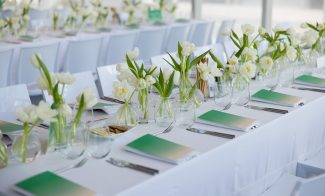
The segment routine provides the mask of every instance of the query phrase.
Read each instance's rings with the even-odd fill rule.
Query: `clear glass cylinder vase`
[[[231,85],[231,81],[225,79],[221,77],[217,77],[215,81],[215,94],[214,92],[215,98],[215,102],[218,107],[222,107],[223,108],[229,104],[230,104],[231,100],[232,90]]]
[[[158,105],[156,109],[155,116],[155,120],[157,125],[160,126],[165,127],[171,124],[175,119],[175,115],[171,100],[169,98],[165,97],[161,97]]]
[[[237,105],[244,105],[249,102],[250,96],[250,89],[249,87],[250,79],[246,77],[241,75],[242,74],[238,74],[233,78],[232,83],[232,103],[236,104]]]
[[[138,109],[139,107],[138,116],[138,123],[141,124],[147,124],[149,121],[149,89],[147,88],[143,88],[145,89],[140,89],[138,92]]]
[[[12,154],[16,160],[17,160],[23,163],[28,163],[33,161],[40,155],[41,151],[41,146],[40,141],[38,135],[31,130],[30,133],[24,134],[25,133],[21,134],[15,136],[14,139],[11,149]]]
[[[49,136],[48,141],[47,152],[52,152],[64,148],[66,144],[66,135],[65,131],[66,123],[66,119],[64,115],[58,114],[56,118],[56,122],[51,122],[49,128]]]
[[[191,106],[192,102],[192,100],[190,96],[190,94],[192,86],[189,78],[189,74],[187,73],[182,73],[180,74],[179,85],[179,103],[180,111],[188,111]]]
[[[118,110],[115,117],[116,123],[114,123],[120,126],[124,126],[127,127],[131,126],[135,126],[137,121],[136,120],[136,114],[134,109],[130,103],[126,102],[118,109]]]

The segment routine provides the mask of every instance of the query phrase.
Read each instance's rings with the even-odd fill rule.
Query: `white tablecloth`
[[[91,159],[83,167],[65,172],[60,175],[104,195],[160,195],[164,196],[173,195],[209,195],[213,196],[218,195],[226,196],[237,195],[255,195],[260,193],[273,183],[283,172],[293,173],[297,161],[302,160],[316,153],[325,143],[325,123],[324,119],[325,105],[325,96],[321,93],[306,91],[301,91],[289,88],[278,88],[277,91],[300,96],[306,100],[306,105],[296,108],[290,108],[255,102],[250,104],[288,109],[289,113],[284,115],[247,109],[239,106],[232,106],[227,112],[257,119],[262,123],[261,127],[247,133],[202,125],[194,125],[205,129],[234,134],[236,138],[232,140],[189,132],[177,125],[170,133],[159,135],[161,137],[196,149],[201,154],[194,159],[176,166],[136,155],[123,150],[124,145],[134,139],[146,133],[156,133],[163,129],[152,124],[138,126],[115,141],[110,156],[151,167],[161,170],[159,175],[152,176],[125,168],[119,168],[106,163],[104,159],[97,160]],[[15,183],[25,178],[46,170],[54,170],[79,161],[77,160],[66,160],[58,152],[41,157],[31,164],[13,164],[0,171],[0,190],[8,193],[11,186]],[[198,114],[215,108],[213,101],[203,104],[199,109]]]

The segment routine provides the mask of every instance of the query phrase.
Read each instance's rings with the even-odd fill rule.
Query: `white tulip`
[[[308,30],[310,31],[306,31],[302,37],[302,41],[309,47],[311,47],[317,40],[318,36],[318,32],[317,32],[313,30]]]
[[[272,58],[268,56],[265,56],[261,58],[260,61],[262,67],[267,71],[271,69],[274,63]]]
[[[253,78],[255,76],[256,72],[256,67],[253,63],[249,62],[247,62],[241,66],[239,70],[242,75],[245,76],[250,77],[248,78]]]
[[[148,85],[152,85],[152,84],[156,83],[156,81],[153,76],[149,75],[147,75],[145,79],[145,80]]]
[[[261,36],[262,34],[262,36],[266,34],[266,32],[265,28],[261,27],[259,27],[258,31]]]
[[[119,81],[115,81],[113,84],[113,94],[116,98],[121,100],[125,100],[129,99],[131,95],[134,90],[134,87],[130,86],[132,85],[127,84],[129,83],[125,80],[121,82]]]
[[[62,104],[59,108],[58,111],[61,115],[62,113],[62,115],[67,117],[72,115],[72,110],[70,106],[66,104]]]
[[[201,79],[205,81],[209,79],[210,75],[208,72],[204,72],[200,73],[200,75]]]
[[[182,45],[182,55],[185,56],[190,56],[195,50],[195,45],[192,43],[185,41]]]
[[[290,61],[294,61],[295,60],[297,56],[297,52],[295,48],[291,46],[288,46],[286,51],[286,55]]]
[[[129,51],[128,50],[127,55],[130,59],[130,60],[134,60],[133,61],[137,59],[139,55],[139,50],[137,47],[135,48],[131,51]]]
[[[305,23],[301,23],[300,27],[304,29],[308,28],[307,24]]]
[[[40,55],[36,53],[32,55],[30,61],[30,62],[35,68],[40,69],[40,64],[37,58],[37,56],[41,59]]]
[[[271,46],[269,46],[267,50],[267,52],[271,53],[272,52],[275,50],[275,47]]]
[[[48,93],[50,93],[50,89],[49,84],[46,78],[41,77],[43,76],[38,76],[36,80],[37,85],[39,89],[48,91]]]
[[[255,27],[249,24],[245,24],[241,26],[241,27],[243,34],[250,35],[252,35],[254,33],[255,29]]]
[[[146,80],[142,78],[141,78],[139,79],[138,80],[138,88],[140,89],[144,89],[148,87],[147,84]]]
[[[21,122],[35,124],[37,122],[38,118],[37,111],[37,107],[33,105],[29,105],[31,106],[21,107],[17,107],[16,110],[16,115],[17,117]]]
[[[207,72],[208,72],[208,67],[207,63],[204,63],[200,62],[197,66],[197,68],[200,73]]]
[[[253,48],[248,48],[246,47],[243,51],[242,55],[245,56],[247,61],[255,61],[257,58],[257,51]]]
[[[319,23],[317,27],[318,30],[323,30],[325,27],[324,23]]]
[[[235,66],[238,64],[238,58],[235,56],[233,56],[229,58],[228,61],[229,64]]]
[[[37,109],[37,114],[40,119],[46,122],[55,122],[56,120],[56,118],[55,118],[58,113],[56,110],[52,110],[50,105],[47,103],[43,101],[41,101],[38,106]]]
[[[116,66],[116,70],[121,73],[124,72],[128,71],[128,66],[127,65],[123,63],[124,64],[117,64]]]
[[[230,36],[231,34],[231,29],[229,28],[225,28],[225,29],[222,33],[223,36]]]
[[[90,87],[86,87],[81,94],[77,97],[77,101],[80,102],[81,97],[82,93],[84,96],[85,108],[87,109],[91,108],[95,105],[96,105],[98,101],[96,95],[95,91],[91,88]]]
[[[296,34],[296,30],[293,28],[291,27],[287,29],[287,33],[291,36]]]
[[[55,77],[57,81],[58,82],[62,84],[66,84],[69,85],[73,83],[76,79],[75,76],[74,76],[68,72],[65,73],[61,72],[62,73],[57,73],[56,72]]]
[[[216,63],[214,61],[213,63],[209,63],[208,65],[208,69],[210,73],[213,77],[221,77],[222,75],[222,73],[220,69],[218,68]]]

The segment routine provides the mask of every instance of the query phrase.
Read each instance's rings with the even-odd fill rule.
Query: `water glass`
[[[229,82],[221,81],[216,81],[215,84],[214,94],[215,96],[215,103],[218,107],[222,107],[223,108],[229,104],[230,104],[231,100],[231,96],[232,92],[231,85]]]

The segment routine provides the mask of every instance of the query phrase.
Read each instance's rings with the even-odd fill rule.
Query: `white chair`
[[[167,67],[170,67],[171,69],[171,65],[168,64],[165,60],[165,59],[171,63],[172,63],[172,61],[169,55],[168,54],[165,54],[161,55],[155,56],[150,59],[151,60],[151,64],[155,66],[157,66],[158,69],[163,69]],[[175,60],[178,61],[179,61],[179,60],[177,56],[176,52],[172,53],[170,53]]]
[[[21,85],[7,86],[9,87],[0,88],[0,100],[1,98],[0,107],[0,119],[2,120],[15,121],[16,119],[15,111],[17,106],[23,106],[30,105],[31,103],[27,88],[25,84],[19,84]]]
[[[38,28],[46,26],[50,26],[52,19],[52,17],[49,17],[49,15],[50,11],[46,9],[42,9],[30,8],[29,17],[30,15],[31,27],[34,28]]]
[[[112,85],[114,81],[117,81],[117,77],[118,73],[116,69],[116,64],[112,65],[110,65],[99,67],[97,69],[97,71],[99,78],[101,93],[103,96],[108,97],[114,97],[113,94],[113,89]]]
[[[151,57],[161,54],[163,48],[166,32],[166,28],[164,27],[159,27],[159,28],[147,30],[140,31],[139,36],[139,37],[135,46],[139,48],[140,53],[138,58],[144,60],[145,63],[150,60]]]
[[[209,21],[197,21],[193,24],[192,25],[190,33],[189,41],[193,43],[197,46],[202,46],[207,45],[210,39],[209,37],[211,33],[211,28],[213,28],[213,23]]]
[[[325,174],[323,174],[313,177],[307,179],[301,178],[293,175],[287,174],[283,174],[278,181],[262,194],[259,196],[324,196],[325,194]]]
[[[314,174],[316,169],[316,172],[317,173],[317,169],[319,170],[324,170],[325,172],[325,147],[323,147],[319,152],[312,157],[304,161],[298,162],[297,171],[299,174],[300,175],[308,177]],[[304,174],[301,174],[302,173]]]
[[[132,50],[134,47],[137,36],[137,31],[129,31],[131,32],[120,33],[122,32],[116,33],[114,33],[110,34],[105,56],[104,64],[107,65],[115,64],[121,62],[125,61],[125,56],[126,52]]]
[[[92,70],[94,73],[99,63],[99,59],[101,47],[102,38],[96,38],[94,39],[74,40],[69,42],[67,51],[65,59],[65,69],[71,73],[75,73]]]
[[[63,96],[65,100],[66,103],[75,103],[77,96],[80,95],[83,90],[87,87],[89,87],[93,89],[97,96],[98,97],[99,97],[98,92],[93,75],[91,71],[87,71],[89,72],[82,72],[73,74],[76,78],[75,82],[73,84],[69,85],[66,86],[64,90],[64,94]],[[49,96],[47,92],[48,91],[43,91],[43,96],[46,101],[50,103],[53,103],[52,97]]]
[[[7,86],[8,82],[9,69],[12,61],[13,51],[13,49],[7,49],[3,50],[0,50],[0,87],[4,87]]]
[[[224,36],[223,34],[226,29],[233,29],[235,23],[235,19],[231,19],[233,20],[223,20],[219,28],[217,36],[216,43],[224,43],[224,41],[229,40],[229,37],[228,36]]]
[[[226,41],[223,43],[224,45],[225,52],[227,56],[227,58],[230,58],[235,52],[235,51],[239,50],[235,44],[230,40],[231,41]]]
[[[182,43],[188,39],[189,29],[190,31],[190,25],[188,24],[175,24],[170,27],[166,41],[166,45],[164,53],[165,52],[173,52],[177,51],[178,47],[178,42]]]
[[[14,12],[10,9],[4,9],[6,10],[1,10],[0,15],[0,17],[1,19],[10,18],[14,15]]]
[[[40,75],[39,70],[33,67],[34,66],[30,63],[30,59],[32,55],[36,53],[40,54],[40,55],[47,67],[50,72],[55,70],[55,67],[57,63],[57,58],[59,46],[59,42],[54,42],[43,44],[44,43],[38,44],[36,44],[32,46],[24,47],[20,49],[19,61],[17,67],[18,72],[17,79],[17,84],[23,83],[27,84],[31,95],[37,95],[41,92],[36,90],[32,87],[35,82],[36,82],[36,78]]]

